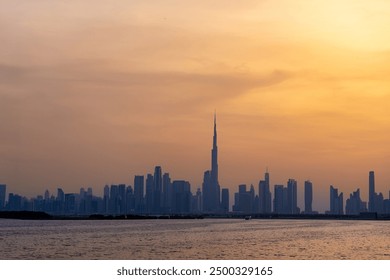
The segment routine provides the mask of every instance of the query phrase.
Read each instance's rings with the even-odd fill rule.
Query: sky
[[[376,176],[376,190],[388,198],[390,187],[390,111],[390,34],[390,2],[353,0],[205,1],[196,0],[114,1],[83,0],[77,1],[26,0],[22,1],[0,0],[0,183],[7,184],[8,191],[29,196],[41,194],[47,189],[55,193],[58,186],[69,192],[77,192],[82,187],[91,187],[100,195],[105,184],[125,183],[133,184],[133,175],[151,173],[157,164],[174,179],[190,180],[193,190],[201,186],[204,171],[210,169],[214,110],[217,114],[220,185],[236,192],[238,184],[254,184],[255,190],[268,167],[271,184],[286,184],[289,177],[298,180],[299,207],[303,208],[303,183],[308,179],[313,182],[315,210],[323,211],[329,208],[329,186],[334,185],[347,196],[360,187],[363,200],[368,201],[368,172],[374,169]]]

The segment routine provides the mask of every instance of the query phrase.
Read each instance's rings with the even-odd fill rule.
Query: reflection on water
[[[390,259],[390,223],[385,221],[331,221],[309,220],[243,220],[221,219],[187,220],[130,220],[96,221],[34,221],[0,220],[0,259]]]

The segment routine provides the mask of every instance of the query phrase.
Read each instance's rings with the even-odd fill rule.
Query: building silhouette
[[[20,195],[12,193],[9,193],[8,199],[7,210],[11,211],[15,211],[18,210],[23,209],[22,206],[22,198]]]
[[[383,209],[385,214],[390,214],[390,190],[389,193],[388,199],[385,199],[383,203]]]
[[[300,213],[300,209],[297,206],[297,181],[293,179],[289,179],[287,183],[287,208],[288,214],[298,214]]]
[[[233,211],[235,212],[244,213],[253,213],[254,195],[254,188],[252,184],[250,191],[247,191],[247,186],[246,184],[242,184],[238,186],[238,193],[235,193],[235,202],[233,207]]]
[[[170,211],[174,214],[189,214],[191,211],[191,203],[192,195],[190,189],[190,184],[188,181],[182,180],[176,180],[172,182],[172,207],[171,205],[172,211]]]
[[[104,189],[103,190],[103,213],[105,214],[109,214],[110,206],[110,199],[109,201],[110,193],[110,189],[108,185],[105,185]]]
[[[162,196],[161,198],[162,188],[162,171],[161,166],[156,166],[155,169],[153,179],[153,198],[152,209],[152,213],[160,213],[161,211],[161,202]]]
[[[202,193],[200,188],[198,188],[195,194],[192,198],[192,212],[198,214],[202,212]]]
[[[368,204],[369,212],[374,212],[376,211],[375,202],[376,198],[375,187],[375,176],[374,171],[370,171],[369,174],[369,200]]]
[[[6,191],[6,185],[4,184],[0,184],[0,210],[3,210],[5,207]]]
[[[229,212],[229,205],[230,207],[229,198],[229,189],[225,188],[223,188],[222,191],[221,196],[222,194],[221,202],[221,206],[222,212],[227,213]]]
[[[275,185],[274,188],[274,193],[273,212],[276,214],[287,214],[287,188],[283,188],[285,187],[282,185]]]
[[[135,209],[135,213],[142,213],[145,211],[144,202],[144,176],[140,175],[136,175],[134,178],[134,187]]]
[[[118,187],[118,201],[119,207],[118,211],[120,215],[122,215],[126,213],[127,203],[127,188],[126,184],[119,184]]]
[[[153,194],[154,179],[152,174],[147,174],[146,179],[146,186],[145,201],[146,213],[152,213],[153,209],[153,201],[154,203]]]
[[[370,171],[369,174],[369,197],[368,208],[369,212],[374,212],[380,214],[386,213],[385,208],[385,204],[384,206],[385,201],[384,197],[382,193],[376,193],[375,190],[375,176],[374,171]]]
[[[264,214],[266,213],[270,213],[272,212],[271,199],[270,184],[268,171],[265,172],[264,180],[260,180],[259,183],[259,192],[258,196],[259,204],[259,212]]]
[[[211,182],[211,172],[212,171],[208,170],[204,172],[202,187],[202,211],[205,212],[212,212],[212,203],[211,199],[212,195]]]
[[[109,208],[109,213],[113,215],[118,215],[120,214],[119,207],[119,190],[118,185],[111,185],[110,188]],[[83,197],[80,198],[83,199]]]
[[[64,213],[65,198],[65,194],[62,188],[58,188],[57,191],[57,195],[54,206],[53,212],[59,215],[63,215]]]
[[[171,179],[169,173],[164,173],[163,177],[163,181],[162,188],[163,188],[162,193],[162,212],[165,213],[169,213],[171,212],[172,198],[172,186]]]
[[[361,200],[360,193],[360,189],[358,188],[357,190],[350,194],[350,196],[346,201],[346,209],[345,213],[348,215],[358,215],[363,212],[365,212],[367,211],[366,206],[366,202],[364,202]]]
[[[70,215],[72,216],[77,214],[78,213],[77,208],[77,198],[76,200],[77,195],[75,194],[65,194],[65,204],[64,206],[66,215]],[[106,210],[108,211],[108,206]],[[105,214],[107,214],[106,212]]]
[[[134,190],[132,186],[127,186],[126,191],[126,201],[125,215],[128,214],[134,214],[135,212],[135,197]]]
[[[375,212],[379,214],[383,214],[384,212],[384,199],[385,201],[383,194],[381,193],[377,194],[376,192],[375,197],[375,205],[374,212]]]
[[[330,207],[329,214],[332,214],[341,215],[344,213],[343,208],[343,193],[338,194],[338,189],[333,187],[331,184],[330,189]]]
[[[312,182],[311,182],[307,180],[307,181],[304,182],[304,194],[305,208],[304,213],[307,214],[312,214],[313,212],[312,206],[313,196],[313,189]]]
[[[202,188],[203,196],[203,212],[210,213],[217,213],[221,211],[220,202],[220,187],[218,177],[218,157],[217,136],[216,113],[214,116],[214,127],[213,144],[211,152],[211,170],[205,171],[204,176]]]

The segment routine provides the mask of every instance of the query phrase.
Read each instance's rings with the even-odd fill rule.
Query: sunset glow
[[[289,1],[114,1],[12,1],[0,0],[0,183],[4,182],[15,192],[30,196],[61,186],[70,191],[91,186],[100,191],[105,184],[122,182],[132,184],[133,175],[151,173],[155,165],[159,165],[174,178],[190,180],[193,191],[201,185],[203,173],[210,165],[214,109],[218,114],[219,170],[220,185],[235,192],[239,183],[257,185],[265,170],[269,168],[272,191],[274,184],[285,184],[290,177],[298,180],[298,198],[302,206],[304,180],[309,179],[313,182],[315,203],[323,211],[328,208],[329,185],[335,185],[347,195],[359,186],[364,201],[368,199],[368,172],[375,169],[378,191],[388,198],[390,183],[390,78],[390,1]]]

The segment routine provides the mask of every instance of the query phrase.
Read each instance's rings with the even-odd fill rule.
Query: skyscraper
[[[260,180],[259,183],[259,207],[260,213],[271,213],[271,194],[270,189],[269,174],[267,170],[264,177],[264,180]]]
[[[216,117],[216,113],[214,116],[214,127],[213,144],[211,152],[211,171],[206,171],[204,175],[203,188],[203,212],[220,212],[220,189],[218,177],[218,157],[217,138]]]
[[[218,184],[218,157],[217,138],[216,117],[216,115],[214,115],[214,128],[213,143],[213,147],[211,153],[212,157],[211,166],[211,176],[213,186]]]
[[[374,208],[375,206],[374,212],[381,214],[383,213],[383,208],[384,198],[382,193],[375,193]]]
[[[135,212],[135,199],[134,190],[132,186],[127,186],[126,189],[126,197],[125,214],[127,214]]]
[[[6,190],[6,185],[4,184],[0,184],[0,210],[4,209],[5,207]]]
[[[172,201],[172,188],[171,179],[169,173],[164,173],[163,178],[163,185],[162,183],[163,188],[162,195],[163,195],[162,200],[162,204],[163,212],[168,213],[171,211]]]
[[[162,170],[160,166],[156,166],[155,168],[153,180],[153,205],[152,212],[155,213],[160,213],[161,209],[161,203],[162,183]]]
[[[344,213],[343,208],[343,193],[338,194],[338,189],[333,187],[331,184],[330,189],[330,209],[329,213],[332,214],[341,215]]]
[[[247,186],[244,184],[242,184],[238,186],[238,193],[235,194],[235,203],[233,207],[233,211],[236,212],[244,213],[248,213],[248,214],[253,212],[254,191],[254,189],[251,185],[251,191],[247,191]]]
[[[214,211],[218,211],[220,207],[220,189],[218,177],[218,158],[217,137],[216,115],[216,113],[214,116],[214,129],[213,142],[213,146],[211,154],[212,154],[211,176],[212,198]]]
[[[287,202],[287,195],[285,195],[286,199],[284,199],[284,194],[286,191],[283,185],[275,185],[274,188],[274,204],[273,202],[274,209],[274,213],[279,214],[283,214],[286,212],[285,209],[285,205],[284,200]]]
[[[145,201],[146,211],[147,213],[151,213],[153,210],[153,197],[154,193],[153,191],[154,179],[152,174],[147,174],[146,181],[146,186]]]
[[[225,188],[223,189],[222,190],[222,194],[221,205],[222,211],[226,213],[229,212],[229,189]]]
[[[202,194],[200,188],[198,188],[195,194],[195,195],[192,196],[192,203],[191,201],[192,206],[190,207],[192,207],[191,211],[194,213],[200,213],[202,210]]]
[[[116,215],[119,214],[119,206],[118,208],[119,202],[119,190],[118,185],[111,185],[110,190],[110,191],[109,210],[110,214]]]
[[[370,171],[369,174],[369,202],[368,204],[369,212],[374,212],[376,211],[375,202],[375,178],[374,171]]]
[[[189,182],[184,180],[176,180],[172,182],[172,213],[177,214],[181,214],[190,213],[191,209],[191,199],[192,197],[190,189],[191,187]]]
[[[63,214],[64,209],[65,197],[64,190],[63,192],[62,188],[58,188],[57,191],[57,195],[55,203],[54,212],[57,214]]]
[[[69,194],[65,194],[65,213],[69,215],[74,215],[77,213],[76,198],[76,194],[71,193]],[[108,212],[108,207],[107,210]]]
[[[136,213],[140,213],[144,212],[144,176],[140,175],[136,175],[134,178],[134,187],[135,207],[135,211]]]
[[[110,202],[109,198],[110,194],[110,189],[108,185],[105,185],[104,189],[103,193],[104,191],[103,204],[104,202],[103,209],[105,210],[103,210],[105,214],[108,214],[110,209],[110,204],[109,204]],[[71,198],[69,195],[68,199],[71,200]]]
[[[312,183],[309,181],[305,181],[304,186],[304,191],[305,209],[305,214],[311,214],[313,210],[312,209],[313,192],[312,187]]]
[[[357,189],[356,191],[350,194],[350,196],[346,201],[346,214],[349,215],[358,215],[362,212],[364,212],[367,210],[365,209],[364,208],[364,204],[361,199],[360,196],[360,189]]]
[[[212,207],[211,202],[211,174],[210,170],[208,170],[204,172],[204,175],[202,187],[202,200],[203,200],[202,204],[202,208],[203,212],[211,212]]]
[[[287,204],[288,214],[297,214],[299,213],[299,209],[297,206],[297,181],[293,179],[289,179],[287,185]]]
[[[126,214],[126,209],[127,203],[126,198],[127,200],[126,189],[127,188],[126,184],[119,184],[118,187],[118,205],[119,211],[118,209],[119,214]]]

